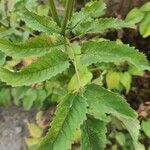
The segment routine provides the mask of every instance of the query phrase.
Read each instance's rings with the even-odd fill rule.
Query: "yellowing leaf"
[[[131,87],[132,78],[130,74],[127,72],[123,72],[125,73],[121,73],[121,76],[120,81],[125,88],[126,88],[126,92],[128,93]]]
[[[109,90],[117,88],[119,85],[120,80],[120,76],[119,72],[109,72],[106,76],[106,80],[107,86]]]
[[[41,139],[39,138],[26,138],[25,140],[26,144],[30,147],[30,146],[34,146],[38,144],[39,144],[39,143]]]
[[[80,83],[83,88],[87,83],[89,83],[90,82],[93,76],[91,72],[86,68],[82,68],[79,72],[80,79]],[[68,90],[71,91],[75,90],[79,90],[80,86],[79,88],[79,83],[78,79],[77,74],[74,74],[70,81],[68,85]]]
[[[41,129],[36,125],[33,123],[28,123],[27,125],[31,136],[36,138],[40,138],[42,135],[42,129]]]

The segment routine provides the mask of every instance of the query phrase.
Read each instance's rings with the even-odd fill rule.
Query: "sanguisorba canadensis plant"
[[[22,43],[13,43],[6,39],[0,39],[0,49],[2,54],[16,58],[35,57],[37,58],[33,63],[18,71],[9,70],[3,67],[0,68],[0,80],[14,87],[21,86],[27,86],[48,80],[53,80],[53,77],[57,75],[61,77],[65,71],[71,68],[74,70],[74,74],[71,78],[67,80],[66,85],[68,90],[67,94],[62,97],[59,104],[54,118],[51,124],[51,126],[48,132],[39,145],[38,150],[66,150],[71,149],[71,145],[74,133],[77,129],[81,129],[81,150],[103,150],[106,143],[106,133],[107,131],[106,126],[110,119],[110,115],[115,116],[126,127],[132,138],[136,150],[138,149],[138,144],[139,124],[136,113],[127,103],[124,98],[92,82],[95,76],[90,69],[95,67],[97,63],[119,63],[128,62],[129,65],[133,65],[139,70],[150,70],[149,64],[144,54],[139,53],[136,49],[127,45],[119,44],[114,41],[102,40],[93,36],[94,38],[86,42],[85,38],[88,33],[95,35],[105,32],[109,29],[118,29],[126,27],[133,27],[133,25],[118,19],[101,17],[105,15],[105,3],[101,0],[90,1],[81,11],[72,13],[73,11],[75,0],[67,0],[62,22],[58,14],[53,0],[49,0],[52,17],[46,16],[40,16],[26,9],[24,10],[24,14],[22,18],[29,27],[42,33],[41,34]],[[77,36],[79,40],[74,40]]]

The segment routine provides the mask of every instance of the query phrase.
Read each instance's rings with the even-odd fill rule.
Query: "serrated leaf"
[[[84,87],[86,84],[90,82],[93,76],[91,72],[86,68],[81,68],[83,69],[79,70],[79,73],[81,85],[80,86]],[[68,85],[68,89],[69,91],[76,90],[78,91],[80,87],[79,86],[77,74],[74,74],[70,81]]]
[[[69,63],[67,60],[67,55],[62,52],[58,50],[53,50],[52,52],[41,57],[34,62],[30,65],[26,67],[21,70],[16,72],[8,70],[4,68],[0,68],[0,79],[8,84],[13,86],[17,86],[30,85],[35,83],[42,82],[49,79],[54,76],[55,76],[60,73],[61,73],[69,67]]]
[[[77,94],[70,94],[66,96],[65,96],[61,102],[60,103],[57,109],[56,116],[53,121],[51,125],[51,127],[46,136],[43,140],[38,149],[39,150],[67,150],[71,148],[71,145],[73,138],[75,130],[80,128],[80,126],[86,118],[87,106],[85,98]]]
[[[141,70],[149,70],[150,68],[150,67],[145,55],[137,51],[134,47],[130,47],[127,45],[120,45],[113,41],[104,41],[102,42],[90,41],[86,43],[85,42],[82,48],[82,52],[83,54],[81,58],[81,63],[88,66],[94,63],[99,63],[103,62],[107,63],[111,62],[115,63],[116,62],[122,62],[126,61],[131,64],[132,64]]]
[[[88,118],[84,123],[81,128],[82,129],[81,132],[82,130],[81,139],[81,150],[103,150],[105,146],[106,142],[106,135],[105,135],[107,131],[106,127],[106,123],[100,120],[96,119],[92,117],[88,117]]]
[[[45,34],[38,36],[30,39],[24,42],[20,43],[13,43],[5,39],[0,39],[0,51],[1,51],[6,54],[6,55],[11,56],[15,58],[22,58],[27,57],[34,56],[38,57],[50,52],[55,49],[58,50],[63,50],[64,48],[64,38],[60,36],[48,36]]]
[[[98,19],[94,20],[92,19],[88,21],[86,21],[82,23],[75,28],[74,27],[73,32],[79,36],[79,35],[83,35],[87,33],[101,33],[105,32],[109,29],[115,29],[126,28],[130,27],[133,28],[134,26],[133,22],[132,24],[130,23],[125,22],[122,20],[115,18],[100,18],[102,19]]]
[[[80,10],[82,11],[74,13],[72,17],[69,25],[69,29],[71,30],[81,23],[85,21],[87,18],[91,18],[91,17],[93,18],[102,16],[104,13],[104,11],[106,7],[105,2],[104,4],[103,0],[99,0],[97,1],[95,0],[95,1],[87,3],[85,7]]]
[[[98,85],[92,84],[86,88],[85,94],[85,98],[86,97],[90,107],[90,113],[94,113],[95,114],[100,112],[98,111],[101,111],[107,113],[118,114],[120,116],[124,116],[134,118],[136,118],[137,114],[134,111],[125,100],[125,99],[117,94],[110,91]],[[123,108],[125,109],[122,109]]]
[[[137,149],[138,141],[139,127],[139,123],[137,119],[137,115],[136,113],[129,105],[125,100],[125,99],[118,95],[110,91],[109,91],[102,87],[98,85],[96,85],[92,84],[94,85],[89,85],[86,90],[84,95],[87,99],[87,101],[89,105],[89,113],[95,117],[97,118],[101,118],[101,115],[106,114],[112,114],[112,115],[117,117],[125,126],[129,132],[133,140],[133,141],[135,148],[136,149]]]
[[[143,19],[145,14],[142,12],[141,11],[139,8],[135,8],[131,10],[128,14],[125,19],[126,22],[132,22],[134,24],[138,23]]]
[[[139,135],[140,125],[138,120],[133,118],[127,117],[121,117],[117,116],[120,121],[121,119],[121,121],[126,128],[130,134],[133,140],[133,145],[134,143],[135,150],[138,150],[138,141]]]
[[[149,20],[150,16],[150,13],[146,14],[144,18],[140,24],[139,27],[140,34],[145,38],[148,38],[146,37],[150,36],[150,18]]]
[[[35,30],[46,33],[51,34],[56,33],[60,33],[61,31],[62,30],[58,27],[56,22],[54,22],[52,18],[48,16],[40,16],[32,12],[27,10],[26,8],[25,11],[24,11],[22,19],[26,22],[27,26],[28,26],[34,30]]]

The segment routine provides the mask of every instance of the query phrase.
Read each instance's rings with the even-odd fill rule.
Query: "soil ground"
[[[28,136],[28,133],[26,125],[27,122],[31,122],[34,121],[36,110],[30,110],[29,112],[25,112],[22,108],[14,107],[16,106],[12,106],[8,108],[0,108],[0,150],[27,150],[26,143],[25,145],[24,138]]]

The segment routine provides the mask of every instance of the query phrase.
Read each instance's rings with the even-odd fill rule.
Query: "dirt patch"
[[[22,108],[14,107],[16,106],[12,106],[8,108],[1,108],[0,106],[0,150],[10,150],[8,149],[15,150],[27,150],[27,147],[24,141],[24,139],[27,135],[28,137],[28,133],[27,129],[26,124],[29,120],[30,123],[31,121],[33,122],[35,117],[36,111],[37,110],[30,110],[29,112],[25,112]]]

